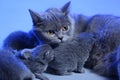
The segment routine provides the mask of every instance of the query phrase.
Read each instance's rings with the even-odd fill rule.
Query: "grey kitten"
[[[0,80],[33,80],[35,78],[31,71],[16,57],[14,56],[13,52],[7,49],[4,49],[0,50]]]
[[[62,75],[69,74],[74,71],[75,72],[81,73],[84,72],[83,67],[85,63],[89,56],[90,51],[92,50],[92,46],[93,46],[95,40],[93,35],[88,33],[81,33],[79,36],[71,41],[65,42],[66,43],[61,43],[58,47],[53,50],[52,51],[53,55],[54,53],[54,60],[51,61],[48,66],[47,71],[48,72],[58,75]]]
[[[73,26],[74,21],[72,21],[72,17],[71,19],[69,15],[68,16],[69,12],[69,8],[70,2],[66,3],[61,9],[54,8],[51,8],[47,9],[44,13],[38,14],[38,13],[31,10],[29,10],[30,13],[32,18],[33,24],[33,35],[34,33],[36,37],[37,35],[37,39],[38,37],[41,43],[42,42],[43,44],[47,43],[45,44],[50,44],[52,45],[67,41],[71,40],[72,38],[73,40],[74,30],[74,24]]]
[[[49,52],[53,49],[48,45],[46,44],[43,45],[41,47],[41,45],[36,47],[31,50],[32,49],[25,49],[20,52],[19,52],[15,55],[18,56],[27,66],[33,73],[34,75],[35,73],[36,78],[40,79],[41,80],[50,80],[42,74],[45,70],[46,71],[48,64],[52,59],[53,61],[53,57],[54,55]]]
[[[61,9],[54,8],[51,8],[47,9],[44,13],[40,13],[40,14],[31,10],[29,10],[33,23],[33,27],[30,31],[30,32],[17,31],[12,33],[5,39],[3,44],[3,48],[10,48],[14,50],[21,50],[27,48],[33,48],[37,46],[37,45],[44,44],[50,44],[53,48],[58,46],[59,43],[71,40],[72,38],[73,40],[74,34],[74,22],[70,15],[69,17],[69,12],[70,2],[66,3]]]

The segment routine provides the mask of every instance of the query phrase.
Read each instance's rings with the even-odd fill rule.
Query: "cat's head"
[[[69,12],[70,2],[67,3],[60,9],[55,8],[51,8],[47,9],[44,13],[38,14],[38,13],[31,10],[29,10],[30,14],[32,18],[33,24],[33,30],[36,36],[44,43],[58,43],[67,41],[71,39],[73,35],[73,29],[74,31],[73,27],[74,29],[73,24],[73,22],[69,16]]]
[[[51,45],[45,44],[44,45],[40,45],[34,48],[32,52],[33,56],[32,54],[32,61],[34,62],[34,66],[32,63],[33,68],[32,66],[32,70],[34,70],[34,71],[39,73],[40,71],[40,73],[45,71],[47,69],[49,62],[52,62],[50,61],[54,60],[54,54],[51,47],[49,46]]]

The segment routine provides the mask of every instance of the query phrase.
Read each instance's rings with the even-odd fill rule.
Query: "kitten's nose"
[[[63,37],[58,37],[58,39],[62,41]]]

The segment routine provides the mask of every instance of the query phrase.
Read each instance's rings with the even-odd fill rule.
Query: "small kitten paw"
[[[40,79],[41,80],[50,80],[42,74],[40,73],[35,73],[36,78]]]
[[[76,73],[85,73],[85,69],[81,68],[83,69],[77,70],[73,71]]]
[[[79,72],[81,73],[85,73],[85,69],[82,68]]]
[[[71,75],[73,73],[71,72],[65,72],[64,75]]]
[[[23,49],[20,54],[22,55],[20,56],[24,59],[30,59],[32,56],[32,50],[30,49]]]

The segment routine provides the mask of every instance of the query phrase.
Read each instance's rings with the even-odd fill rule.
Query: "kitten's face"
[[[67,41],[71,39],[73,35],[73,26],[69,17],[68,16],[68,9],[70,2],[68,5],[68,3],[63,7],[67,9],[66,10],[64,9],[60,10],[55,8],[51,8],[47,10],[46,11],[45,13],[41,14],[41,15],[37,13],[30,10],[30,11],[33,21],[34,26],[33,29],[35,33],[40,39],[41,40],[45,43],[58,43]]]

